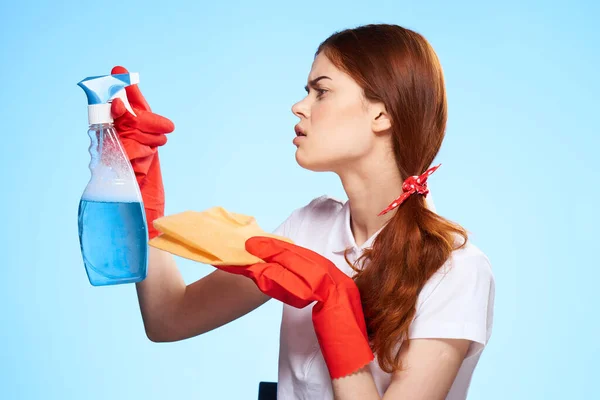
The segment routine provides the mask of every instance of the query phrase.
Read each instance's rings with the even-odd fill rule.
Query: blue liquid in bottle
[[[144,209],[142,204],[138,202],[114,202],[92,201],[81,199],[79,206],[79,235],[82,254],[89,281],[92,285],[97,286],[139,282],[145,279],[147,271],[147,243],[148,239]]]
[[[147,276],[148,233],[144,208],[140,191],[133,171],[112,124],[93,124],[88,132],[91,140],[90,151],[91,159],[90,164],[91,178],[80,200],[78,214],[79,236],[82,256],[89,282],[94,286],[116,285],[143,281]]]

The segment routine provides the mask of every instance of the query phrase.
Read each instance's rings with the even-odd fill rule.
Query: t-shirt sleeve
[[[299,210],[294,210],[276,229],[272,231],[273,234],[291,239],[292,233],[292,229],[295,224],[299,219]]]
[[[288,238],[295,242],[299,239],[305,229],[315,222],[315,216],[318,221],[322,214],[330,215],[332,207],[337,210],[342,204],[337,200],[326,195],[322,195],[313,199],[305,205],[294,210],[272,233],[281,236]]]
[[[272,233],[276,235],[285,237],[295,241],[299,230],[306,216],[310,211],[311,207],[313,206],[314,200],[313,201],[299,208],[294,209],[291,213]]]
[[[466,339],[473,341],[466,357],[469,357],[481,351],[487,343],[491,334],[493,315],[493,306],[495,291],[494,279],[489,261],[483,253],[475,251],[475,254],[453,257],[427,282],[420,294],[415,317],[409,329],[409,339],[428,338]]]

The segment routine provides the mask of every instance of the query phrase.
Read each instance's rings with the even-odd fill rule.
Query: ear
[[[392,124],[386,109],[382,102],[373,106],[371,111],[372,119],[372,128],[373,132],[378,133],[383,133],[387,131],[391,128]]]

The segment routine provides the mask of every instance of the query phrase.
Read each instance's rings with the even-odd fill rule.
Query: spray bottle
[[[84,191],[79,204],[78,217],[80,247],[89,282],[94,286],[113,285],[143,281],[147,273],[147,248],[148,236],[146,218],[140,190],[133,170],[114,127],[111,112],[111,103],[113,99],[120,98],[130,113],[135,114],[127,100],[125,87],[139,83],[139,75],[135,73],[88,77],[77,84],[87,95],[89,128],[88,132],[91,142],[89,149],[91,160],[89,166],[91,177]]]

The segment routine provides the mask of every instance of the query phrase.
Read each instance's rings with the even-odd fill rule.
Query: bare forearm
[[[371,372],[367,366],[348,376],[332,380],[333,393],[336,400],[381,400]]]
[[[138,298],[147,335],[154,342],[170,342],[182,340],[202,334],[221,326],[246,314],[268,301],[270,297],[260,292],[254,283],[248,278],[217,270],[195,282],[186,285],[177,267],[174,257],[169,253],[150,247],[149,252],[148,277],[137,285]]]
[[[136,288],[141,312],[147,335],[152,340],[161,340],[161,338],[169,326],[173,326],[172,320],[176,314],[178,306],[181,302],[185,293],[186,285],[178,269],[174,258],[171,254],[149,246],[148,261],[148,273],[145,280],[136,284]]]

